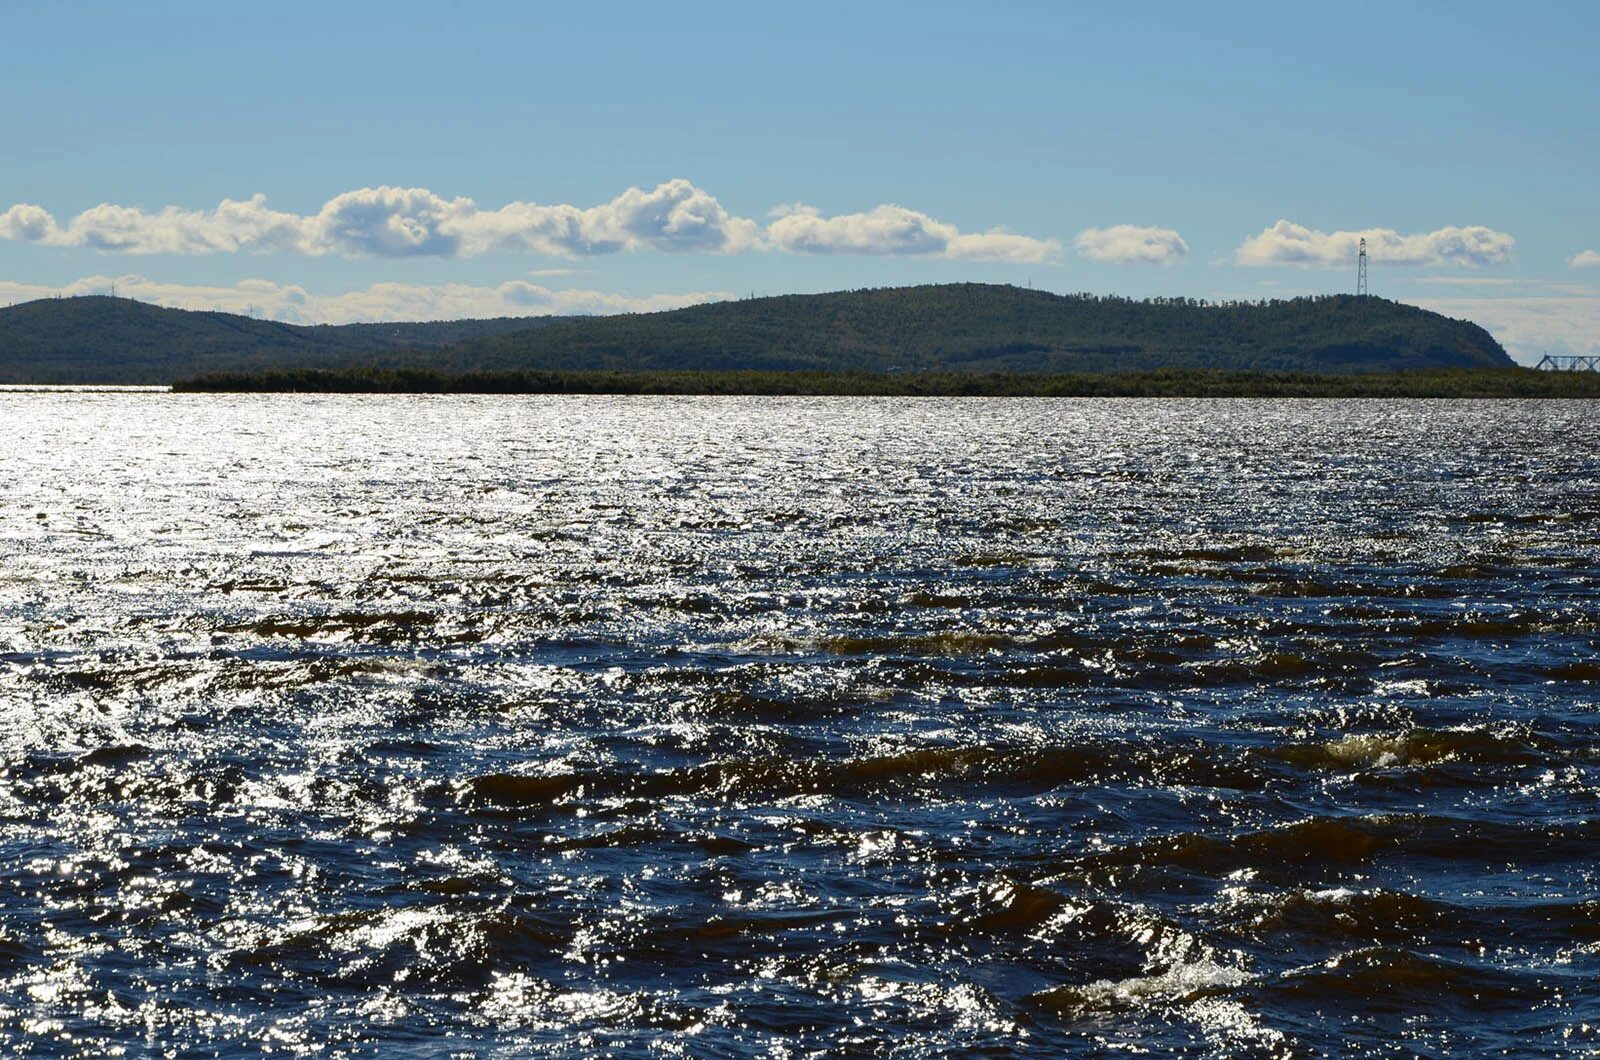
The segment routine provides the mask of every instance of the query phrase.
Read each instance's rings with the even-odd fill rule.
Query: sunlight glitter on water
[[[311,397],[1,394],[0,637],[0,1039],[10,1052],[258,1055],[426,1055],[439,1041],[466,1055],[1100,1054],[1129,1049],[1210,1055],[1581,1052],[1598,1046],[1600,771],[1593,682],[1600,679],[1600,464],[1557,444],[1600,416],[1587,404],[1494,403]]]

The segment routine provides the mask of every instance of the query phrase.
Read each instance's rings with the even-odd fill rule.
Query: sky
[[[1254,299],[1353,291],[1357,240],[1368,239],[1372,292],[1479,322],[1529,364],[1545,353],[1600,353],[1600,3],[973,3],[641,4],[113,3],[0,0],[0,303],[105,290],[181,308],[216,308],[299,322],[641,311],[743,296],[938,282],[1012,283],[1054,291]]]

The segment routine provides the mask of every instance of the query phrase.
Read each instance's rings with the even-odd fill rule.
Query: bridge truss
[[[1546,354],[1536,366],[1537,369],[1555,371],[1600,371],[1600,354],[1592,355],[1558,355]]]

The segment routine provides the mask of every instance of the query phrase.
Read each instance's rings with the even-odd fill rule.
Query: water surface
[[[1565,1055],[1600,1049],[1600,725],[1600,465],[1589,448],[1600,414],[1588,403],[324,397],[7,392],[0,403],[0,1042],[7,1054],[168,1056],[875,1055]]]

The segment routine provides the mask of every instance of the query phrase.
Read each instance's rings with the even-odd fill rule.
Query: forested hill
[[[1084,295],[1064,296],[1008,286],[961,284],[776,297],[717,303],[661,313],[604,317],[510,318],[433,323],[302,327],[238,316],[166,309],[124,299],[93,297],[38,301],[0,310],[0,382],[162,383],[211,373],[371,366],[472,372],[577,370],[1053,373],[1178,367],[1331,372],[1510,366],[1502,347],[1479,326],[1383,299],[1336,296],[1275,302],[1211,304],[1189,299],[1135,300]]]
[[[403,351],[421,351],[508,331],[521,331],[567,318],[504,318],[440,322],[299,326],[231,314],[170,309],[124,298],[84,296],[33,301],[0,310],[0,383],[163,383],[208,372],[320,367],[332,369],[369,364]]]
[[[1064,296],[1009,286],[961,284],[776,297],[710,304],[668,312],[571,321],[534,332],[514,332],[466,342],[444,351],[436,366],[449,370],[696,370],[947,371],[1043,373],[1183,367],[1333,371],[1508,366],[1513,362],[1482,327],[1374,297],[1335,296],[1274,302],[1212,304],[1190,299],[1135,300],[1087,295]]]

